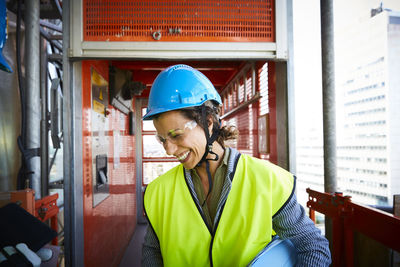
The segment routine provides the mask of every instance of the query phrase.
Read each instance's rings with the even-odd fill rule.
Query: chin
[[[183,163],[182,163],[186,170],[187,169],[195,169],[193,168],[197,167],[197,161],[193,161],[193,159],[189,159],[189,160]]]
[[[185,169],[192,169],[196,167],[197,166],[190,163],[184,162],[186,163],[182,163]]]

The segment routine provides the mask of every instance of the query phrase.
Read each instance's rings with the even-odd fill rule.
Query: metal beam
[[[287,41],[288,49],[287,72],[287,104],[288,134],[288,170],[292,173],[297,173],[296,166],[296,147],[295,108],[294,78],[294,57],[293,22],[293,0],[287,0],[287,35],[288,33]]]
[[[216,60],[208,61],[209,60],[203,61],[172,61],[168,60],[162,61],[115,61],[115,60],[111,62],[112,65],[122,69],[137,70],[151,70],[160,71],[164,69],[169,66],[177,64],[186,64],[192,66],[200,71],[211,70],[219,70],[234,71],[240,68],[242,61],[229,61],[231,60],[223,61],[214,61]]]
[[[145,58],[155,60],[161,59],[172,60],[198,60],[205,59],[210,60],[214,59],[239,60],[245,60],[252,59],[257,60],[276,59],[276,43],[268,42],[180,42],[178,50],[176,42],[121,42],[81,41],[79,33],[83,32],[78,28],[75,34],[73,34],[73,47],[70,52],[74,58],[82,57],[85,58],[98,58],[143,59]]]
[[[51,29],[60,33],[62,33],[62,27],[58,25],[56,25],[47,21],[48,20],[40,20],[40,25],[47,28]]]
[[[288,82],[288,69],[287,62],[283,61],[275,62],[276,84],[276,123],[276,131],[277,153],[277,164],[287,170],[289,170],[289,139],[288,135],[290,126],[288,122]],[[272,79],[273,77],[268,76],[268,79]]]
[[[50,34],[43,29],[40,29],[40,34],[48,41],[55,46],[58,50],[62,51],[62,45],[56,40],[54,40],[52,39]]]
[[[143,225],[147,221],[143,214],[143,191],[144,189],[142,185],[143,181],[143,162],[142,155],[143,157],[142,148],[142,144],[143,140],[142,136],[141,109],[146,106],[147,106],[147,102],[143,99],[135,99],[135,121],[137,122],[135,125],[135,139],[136,173],[136,192],[137,222]]]
[[[81,62],[72,63],[67,55],[70,48],[70,38],[71,34],[70,23],[73,13],[71,13],[71,7],[74,1],[64,0],[63,5],[63,84],[63,153],[64,193],[64,213],[65,237],[64,242],[65,250],[65,266],[78,267],[84,266],[84,241],[83,218],[83,205],[82,152],[82,122],[81,75]]]

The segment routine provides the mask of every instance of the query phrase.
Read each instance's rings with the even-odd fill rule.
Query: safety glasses
[[[186,133],[191,130],[195,128],[197,125],[196,121],[193,120],[188,122],[184,125],[183,129],[177,128],[178,129],[169,130],[167,135],[168,136],[164,137],[158,134],[156,134],[156,138],[157,140],[160,144],[165,145],[167,141],[167,140],[174,144],[178,143],[178,142],[184,138],[185,134]]]

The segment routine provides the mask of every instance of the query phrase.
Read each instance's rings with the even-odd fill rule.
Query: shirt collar
[[[224,165],[228,165],[229,157],[230,153],[230,149],[227,147],[225,147],[224,155],[222,163]]]

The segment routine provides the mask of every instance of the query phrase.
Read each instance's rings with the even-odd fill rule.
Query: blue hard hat
[[[271,242],[250,262],[249,267],[261,267],[265,266],[284,267],[289,267],[296,266],[298,256],[297,254],[297,250],[289,239],[282,240],[276,235]]]
[[[154,115],[160,114],[169,111],[191,107],[200,106],[205,102],[209,100],[213,100],[220,104],[222,103],[220,96],[208,78],[203,74],[197,70],[189,66],[183,64],[171,66],[161,72],[156,78],[151,88],[148,104],[147,113],[143,116],[143,120],[151,120]]]
[[[7,37],[7,17],[6,4],[4,0],[0,0],[0,69],[10,73],[13,71],[12,70],[3,56],[2,51],[6,41]]]

